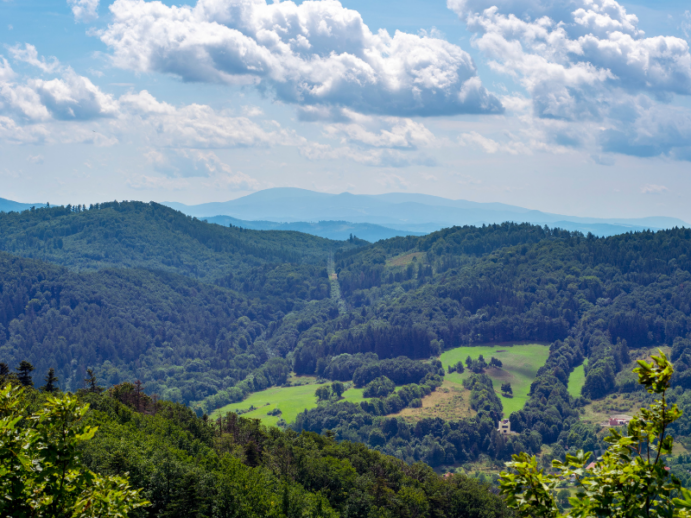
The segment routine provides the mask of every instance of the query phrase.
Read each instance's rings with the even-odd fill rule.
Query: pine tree
[[[10,371],[8,366],[6,363],[0,362],[0,377],[4,378],[4,377],[8,376]]]
[[[20,364],[17,370],[19,382],[24,386],[33,386],[33,382],[32,378],[30,374],[34,369],[33,365],[24,359]]]
[[[98,386],[97,379],[93,369],[87,367],[87,373],[88,377],[83,380],[86,386],[86,391],[94,393],[99,393],[103,391],[103,387]]]
[[[57,383],[58,379],[55,375],[54,368],[51,367],[48,372],[48,374],[45,378],[46,384],[40,389],[44,391],[50,393],[58,391]]]
[[[134,385],[135,385],[135,392],[134,396],[135,400],[135,407],[138,412],[142,411],[141,410],[143,395],[143,383],[139,380],[137,380]]]

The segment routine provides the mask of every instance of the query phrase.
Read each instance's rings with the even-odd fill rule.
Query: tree
[[[512,388],[510,382],[506,382],[501,385],[501,389],[502,393],[510,395],[512,395]]]
[[[25,387],[29,386],[33,387],[33,382],[32,378],[30,374],[34,369],[33,365],[24,359],[20,364],[17,370],[19,382]]]
[[[489,364],[489,366],[501,369],[503,366],[502,362],[498,359],[494,357],[491,357]]]
[[[105,388],[98,386],[97,378],[92,368],[87,368],[87,373],[88,377],[84,379],[84,383],[86,387],[87,392],[98,393],[102,392]]]
[[[142,400],[145,395],[143,391],[143,383],[139,380],[137,380],[134,385],[135,388],[134,393],[134,405],[135,409],[140,413],[142,405]]]
[[[58,391],[57,383],[58,379],[54,373],[54,368],[51,367],[48,372],[48,374],[45,378],[46,384],[40,389],[44,391],[50,393]]]
[[[40,410],[29,415],[23,389],[9,384],[0,390],[0,493],[3,497],[0,501],[0,516],[60,518],[84,517],[124,518],[133,510],[150,504],[139,496],[139,490],[132,490],[126,478],[117,476],[100,476],[86,468],[79,457],[80,445],[94,436],[96,428],[87,425],[84,420],[89,405],[80,405],[76,397],[69,395],[58,397],[48,396]]]
[[[10,371],[8,366],[6,363],[0,362],[0,377],[4,377],[3,378],[9,375]]]
[[[330,390],[328,386],[321,386],[316,390],[315,394],[317,397],[319,401],[329,400],[330,396]]]
[[[638,359],[639,367],[633,370],[650,394],[657,394],[661,397],[633,418],[625,435],[613,428],[605,439],[611,446],[596,462],[589,463],[590,454],[581,450],[575,455],[566,455],[566,463],[555,459],[552,465],[558,474],[545,474],[543,469],[538,469],[536,457],[530,457],[525,453],[513,456],[513,461],[505,464],[515,472],[501,472],[501,491],[510,507],[517,510],[520,516],[560,517],[579,517],[604,516],[616,518],[673,518],[691,517],[691,491],[681,487],[680,481],[665,468],[664,457],[672,452],[673,438],[667,434],[668,427],[682,415],[676,405],[669,406],[665,398],[673,373],[673,367],[663,352],[658,356],[653,356],[651,364]],[[572,509],[565,515],[560,514],[555,495],[558,483],[574,479],[577,487],[576,496],[569,499]],[[673,498],[673,493],[679,493],[683,498]]]
[[[339,399],[345,390],[345,387],[343,383],[338,381],[336,381],[331,385],[331,389],[333,393],[338,397]]]

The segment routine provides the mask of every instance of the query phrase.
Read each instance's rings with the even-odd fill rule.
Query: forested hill
[[[583,340],[583,354],[589,354],[588,337],[599,332],[606,341],[626,340],[630,348],[673,342],[676,337],[686,337],[691,329],[689,303],[691,296],[691,229],[638,233],[602,238],[526,225],[505,224],[500,226],[454,228],[423,237],[397,238],[336,255],[336,268],[342,294],[353,311],[334,324],[300,343],[296,352],[296,369],[310,371],[320,358],[347,352],[368,352],[373,346],[369,329],[392,329],[409,327],[425,331],[407,346],[420,358],[442,349],[475,343],[532,340],[550,342],[571,337]]]
[[[426,360],[449,348],[484,343],[528,340],[551,344],[548,362],[539,372],[526,407],[511,415],[512,429],[523,433],[515,444],[566,443],[570,429],[578,423],[577,401],[566,391],[570,372],[588,357],[583,396],[599,398],[622,387],[618,376],[631,348],[673,344],[678,365],[675,386],[691,388],[691,229],[633,233],[605,238],[526,224],[450,228],[427,236],[396,238],[361,247],[361,242],[336,242],[292,232],[263,232],[220,227],[195,220],[156,204],[112,203],[89,208],[50,208],[0,216],[0,273],[0,361],[14,367],[25,358],[35,364],[39,377],[54,366],[63,388],[77,389],[89,366],[109,385],[141,378],[148,392],[193,406],[200,415],[270,386],[284,384],[291,371],[346,381],[354,379],[356,370],[383,370],[383,360],[402,356]],[[333,429],[338,439],[362,432],[358,437],[385,437],[387,451],[404,456],[387,430],[360,430],[364,425],[376,427],[389,410],[381,405],[348,417],[337,409],[301,418],[313,429]],[[333,252],[337,280],[327,275],[327,257]],[[401,382],[420,384],[411,394],[438,381],[418,379]],[[509,451],[499,438],[492,447],[495,455]],[[490,449],[479,442],[468,458]],[[441,433],[438,451],[450,451]],[[433,441],[420,431],[419,443]],[[459,452],[468,445],[458,439]]]
[[[44,260],[76,270],[91,270],[114,266],[162,269],[201,278],[216,279],[268,263],[298,263],[323,265],[328,254],[342,247],[353,247],[352,243],[329,240],[296,232],[254,231],[205,223],[157,203],[125,202],[111,202],[89,206],[75,206],[44,208],[22,212],[0,213],[0,249],[16,255]]]

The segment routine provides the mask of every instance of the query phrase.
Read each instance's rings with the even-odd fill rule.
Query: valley
[[[613,415],[633,414],[650,401],[631,370],[660,346],[676,368],[667,397],[686,411],[671,429],[679,442],[669,458],[680,477],[685,476],[687,451],[691,451],[691,314],[691,232],[686,229],[633,233],[604,238],[525,224],[453,227],[423,236],[400,236],[370,244],[360,240],[335,241],[293,232],[249,230],[206,223],[154,203],[115,202],[85,207],[53,207],[0,215],[0,358],[6,383],[23,360],[32,368],[36,386],[51,371],[60,390],[79,394],[107,413],[96,445],[119,436],[126,411],[142,415],[135,420],[173,419],[155,426],[183,426],[215,453],[248,465],[279,469],[272,456],[293,440],[327,441],[397,460],[404,470],[423,464],[439,473],[487,474],[488,481],[516,451],[536,456],[545,465],[579,449],[601,453],[607,428],[600,424]],[[117,446],[110,445],[89,457],[93,469],[118,473]],[[503,436],[497,430],[500,419],[510,420],[511,433]],[[99,385],[107,391],[97,397],[83,387]],[[134,435],[148,445],[154,431]],[[268,456],[257,458],[253,449],[261,444]],[[145,476],[137,484],[152,484]],[[329,505],[340,505],[334,495]]]

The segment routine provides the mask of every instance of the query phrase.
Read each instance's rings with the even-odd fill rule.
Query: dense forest
[[[0,361],[13,368],[26,359],[42,374],[54,367],[63,389],[76,390],[90,367],[108,387],[141,379],[148,394],[190,406],[200,416],[266,387],[286,384],[291,371],[364,387],[383,376],[399,387],[396,393],[387,392],[385,379],[370,390],[383,390],[378,400],[360,405],[335,401],[299,415],[294,430],[333,434],[336,439],[358,441],[409,462],[422,460],[432,465],[453,464],[485,455],[502,460],[517,451],[537,451],[544,442],[558,452],[580,447],[599,448],[595,432],[579,422],[579,409],[589,401],[617,392],[626,393],[640,391],[624,368],[637,348],[668,345],[677,368],[673,384],[681,390],[691,386],[691,229],[631,233],[605,238],[526,224],[455,227],[420,237],[399,237],[367,245],[358,239],[337,242],[290,232],[251,231],[201,222],[154,203],[116,202],[89,207],[56,207],[0,215]],[[550,356],[534,381],[526,407],[509,417],[516,435],[507,439],[492,433],[503,409],[481,374],[467,387],[473,394],[474,417],[449,421],[423,420],[414,425],[390,416],[434,390],[444,373],[434,358],[449,348],[512,340],[550,343]],[[572,370],[587,360],[582,397],[569,396],[567,386]],[[331,253],[336,276],[330,281],[326,266]],[[683,435],[689,427],[683,418],[677,425]],[[677,394],[681,406],[691,406],[681,392]]]
[[[424,463],[409,464],[352,442],[337,442],[334,438],[309,432],[298,433],[260,426],[258,421],[233,415],[214,421],[200,418],[183,404],[151,399],[130,382],[113,386],[106,392],[96,384],[78,392],[79,404],[89,406],[82,419],[81,428],[97,427],[92,439],[81,442],[77,451],[72,452],[85,468],[101,476],[125,476],[147,503],[129,514],[134,517],[305,518],[363,518],[386,517],[417,518],[501,518],[513,516],[489,486],[462,475],[442,478]],[[3,398],[0,414],[4,420],[8,412],[24,431],[31,429],[31,415],[43,409],[48,396],[61,394],[43,389],[25,389],[18,407],[7,406],[9,397]],[[16,516],[20,504],[4,497],[0,503],[0,515]],[[16,386],[18,381],[14,375],[0,375],[0,390],[12,383]],[[0,453],[6,453],[8,434],[3,434]]]

